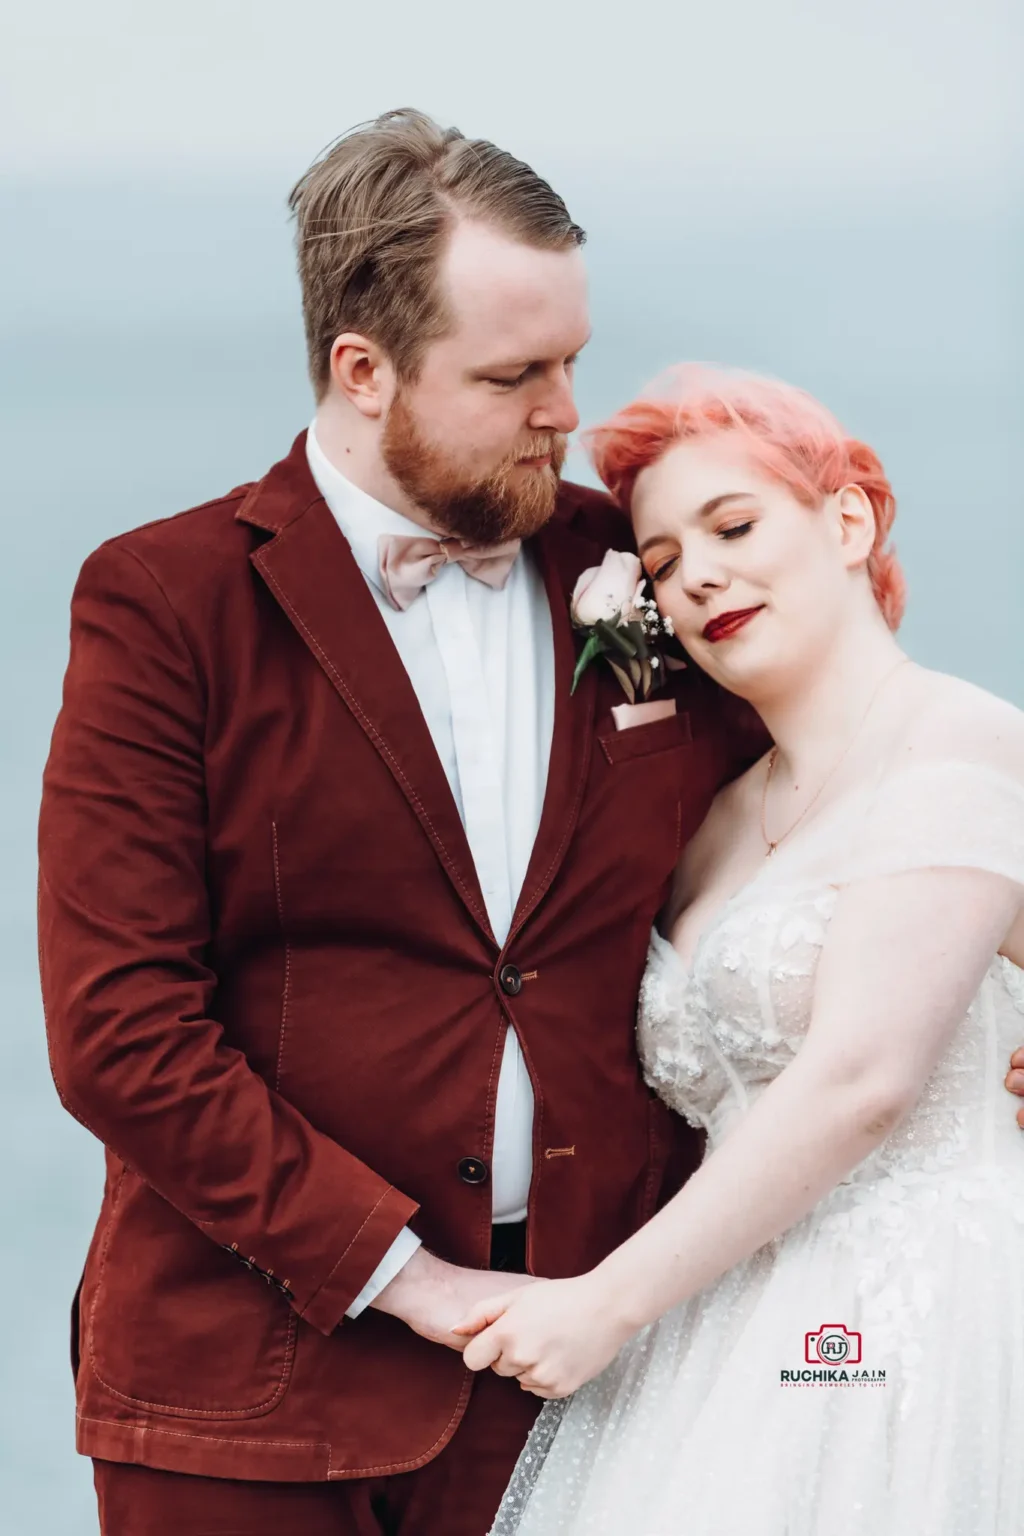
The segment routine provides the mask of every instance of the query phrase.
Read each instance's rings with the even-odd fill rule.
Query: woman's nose
[[[705,600],[710,593],[721,590],[728,585],[728,576],[713,547],[703,540],[695,541],[680,553],[679,576],[682,587],[690,598],[699,602]]]

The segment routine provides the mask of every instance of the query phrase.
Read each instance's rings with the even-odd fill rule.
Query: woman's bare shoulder
[[[917,707],[909,711],[898,742],[895,766],[911,766],[914,762],[943,761],[977,762],[1024,778],[1024,712],[1008,701],[960,677],[917,668]]]

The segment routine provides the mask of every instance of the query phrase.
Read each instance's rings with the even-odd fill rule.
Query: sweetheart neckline
[[[651,937],[659,946],[667,951],[678,968],[688,979],[692,979],[700,951],[715,929],[720,926],[727,911],[761,876],[756,875],[719,907],[710,923],[705,926],[698,938],[691,955],[687,958],[656,927],[652,927]],[[997,951],[992,962],[1001,961],[1024,980],[1024,965]],[[819,895],[829,891],[838,894],[838,888],[826,885],[819,888]]]
[[[669,939],[659,932],[656,927],[652,927],[652,934],[667,947],[688,975],[692,973],[702,946],[724,919],[727,912],[762,879],[765,871],[763,865],[752,877],[737,888],[715,911],[711,919],[701,931],[689,957],[684,956]],[[838,893],[838,887],[812,882],[802,888],[808,891],[815,891],[819,896],[827,892]],[[798,881],[795,888],[802,889]]]

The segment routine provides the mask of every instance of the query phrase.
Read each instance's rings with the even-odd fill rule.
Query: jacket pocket
[[[245,1418],[267,1413],[280,1401],[288,1385],[294,1354],[298,1318],[279,1293],[253,1273],[249,1273],[134,1174],[126,1173],[117,1189],[101,1251],[96,1292],[88,1324],[89,1363],[98,1381],[111,1393],[136,1407],[188,1417]]]
[[[611,765],[678,748],[689,746],[692,740],[689,715],[684,712],[656,721],[598,735],[598,741],[606,758]]]

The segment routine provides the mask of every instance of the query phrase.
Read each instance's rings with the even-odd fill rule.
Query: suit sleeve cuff
[[[355,1299],[346,1311],[346,1316],[351,1319],[358,1317],[376,1298],[404,1267],[421,1245],[421,1240],[406,1226],[399,1234],[380,1263]]]
[[[320,1286],[300,1310],[300,1315],[321,1333],[329,1335],[342,1321],[405,1227],[418,1210],[418,1204],[388,1185]]]

